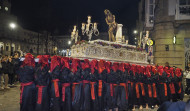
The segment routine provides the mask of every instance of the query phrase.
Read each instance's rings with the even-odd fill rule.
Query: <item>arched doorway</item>
[[[190,64],[190,50],[188,50],[185,54],[185,67],[189,66],[187,65]]]
[[[185,68],[189,66],[188,65],[190,62],[190,39],[185,39],[184,43],[185,41]]]

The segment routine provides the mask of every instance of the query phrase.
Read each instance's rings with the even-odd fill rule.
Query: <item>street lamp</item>
[[[176,44],[176,36],[174,36],[173,39],[173,44]]]
[[[88,24],[82,23],[82,28],[81,26],[83,36],[86,32],[87,37],[88,35],[88,40],[90,41],[92,37],[93,32],[97,37],[99,34],[99,32],[97,28],[97,23],[91,23],[91,16],[86,17],[88,18],[87,23]]]
[[[10,27],[12,31],[16,28],[16,24],[12,22],[12,23],[9,24],[9,28]],[[10,44],[11,48],[11,57],[13,54],[13,50],[12,41],[12,37],[11,40],[11,46]]]
[[[71,41],[68,41],[69,46],[71,43]]]
[[[139,32],[136,30],[134,30],[133,33],[136,34]]]
[[[16,24],[14,23],[10,23],[9,25],[11,29],[15,29],[16,28]]]

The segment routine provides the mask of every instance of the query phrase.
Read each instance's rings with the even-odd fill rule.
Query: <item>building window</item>
[[[190,5],[190,0],[180,0],[180,5]]]
[[[5,11],[8,11],[8,7],[5,7]]]
[[[9,46],[6,46],[6,51],[9,51]]]
[[[190,15],[190,0],[180,0],[179,4],[180,6],[179,5],[180,14],[189,15]]]
[[[150,15],[154,15],[154,7],[155,6],[151,5],[149,7],[149,13]]]
[[[154,20],[154,0],[149,0],[149,23],[152,24],[153,24]]]
[[[152,4],[154,3],[153,0],[150,0],[149,3]]]

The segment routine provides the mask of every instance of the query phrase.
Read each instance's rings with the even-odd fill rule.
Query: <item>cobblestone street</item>
[[[20,94],[19,85],[16,87],[12,88],[8,90],[0,91],[0,111],[19,111],[19,100]],[[184,101],[187,101],[188,97],[186,96],[185,95]],[[157,111],[157,109],[149,109],[151,110],[147,110],[150,111]],[[138,111],[148,111],[144,109],[145,110],[135,110]]]

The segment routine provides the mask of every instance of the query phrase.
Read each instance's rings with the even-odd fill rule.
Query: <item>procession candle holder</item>
[[[82,34],[85,35],[85,33],[88,37],[88,40],[91,41],[92,36],[93,32],[97,37],[99,34],[99,32],[97,27],[97,23],[91,23],[91,16],[87,16],[87,24],[83,23],[82,24],[82,28],[81,26],[82,32]]]
[[[99,34],[99,30],[98,32],[97,25],[98,25],[95,21],[94,26],[94,33],[97,37]]]
[[[75,43],[77,43],[79,37],[78,32],[76,25],[75,24],[73,31],[72,33],[71,31],[71,40],[72,42],[75,38]]]

